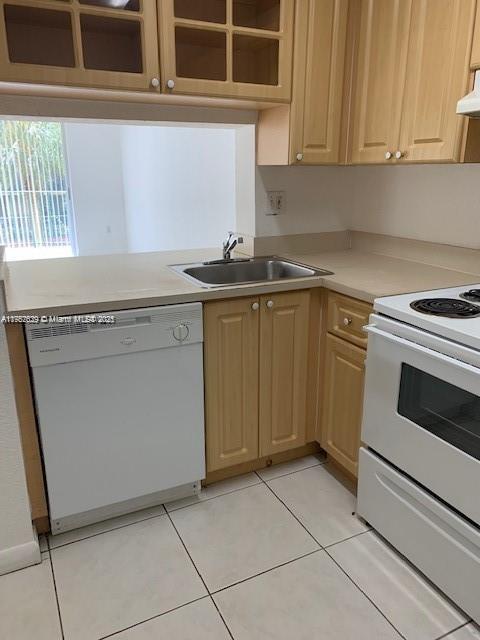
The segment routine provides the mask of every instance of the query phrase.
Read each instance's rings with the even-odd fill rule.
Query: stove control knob
[[[352,321],[352,318],[346,317],[344,317],[343,322],[344,325],[347,326],[351,325]]]
[[[173,336],[178,342],[182,342],[186,340],[188,338],[189,334],[189,329],[187,325],[183,324],[178,324],[180,325],[176,325],[173,329]]]

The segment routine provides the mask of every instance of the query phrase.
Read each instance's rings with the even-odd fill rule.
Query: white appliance
[[[473,91],[459,100],[457,104],[457,114],[473,117],[480,117],[480,72],[476,70],[475,75],[474,86]]]
[[[376,299],[368,327],[368,342],[364,409],[359,467],[358,514],[364,518],[476,621],[480,623],[480,285]]]
[[[201,478],[205,477],[203,377],[203,327],[201,302],[102,314],[115,320],[112,324],[92,323],[92,316],[71,317],[48,323],[26,325],[26,331],[45,468],[52,534],[60,532],[199,492]]]

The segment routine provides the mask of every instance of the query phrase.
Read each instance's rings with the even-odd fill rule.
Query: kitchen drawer
[[[363,326],[368,325],[369,316],[372,311],[372,306],[367,303],[332,292],[328,292],[327,331],[347,340],[360,347],[366,348],[367,344],[367,335],[363,330]]]
[[[409,560],[461,608],[475,620],[480,622],[480,601],[478,590],[480,570],[480,529],[400,472],[369,450],[361,448],[359,459],[359,475],[357,513],[368,522],[402,554]]]

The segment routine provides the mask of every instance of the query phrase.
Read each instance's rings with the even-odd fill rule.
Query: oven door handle
[[[436,360],[457,368],[471,374],[480,375],[480,368],[457,359],[454,357],[446,355],[436,350],[432,349],[398,336],[379,329],[374,323],[364,326],[364,330],[369,334],[376,335],[385,340],[408,350],[425,355]]]

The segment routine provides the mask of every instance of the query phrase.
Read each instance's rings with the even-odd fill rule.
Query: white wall
[[[246,125],[235,129],[235,204],[236,210],[235,214],[236,218],[233,230],[254,237],[256,232],[256,159],[255,136],[255,127],[250,125]]]
[[[350,229],[480,249],[480,165],[467,164],[463,165],[430,165],[339,167],[258,167],[256,175],[256,236],[309,233]],[[277,216],[265,216],[266,190],[286,190],[287,213]]]
[[[235,227],[235,133],[233,129],[194,128],[188,127],[150,127],[130,126],[123,129],[123,172],[128,250],[133,252],[219,246],[226,232]]]
[[[480,165],[428,165],[388,167],[356,167],[346,169],[353,174],[353,205],[350,212],[349,227],[354,230],[371,232],[480,249]]]
[[[4,326],[0,324],[0,574],[15,570],[40,561],[40,553],[37,541],[32,528],[29,500],[27,490],[16,409]],[[3,299],[3,283],[0,281],[0,315],[4,314]]]
[[[347,169],[343,167],[319,167],[294,166],[290,167],[258,167],[256,174],[256,236],[272,236],[346,230],[348,226],[351,203],[351,180]],[[286,194],[286,212],[275,216],[264,215],[267,205],[267,192],[271,190],[284,190]]]
[[[103,124],[79,123],[69,123],[64,125],[66,150],[70,179],[77,242],[79,255],[89,255],[119,253],[127,250],[122,172],[122,126]]]

